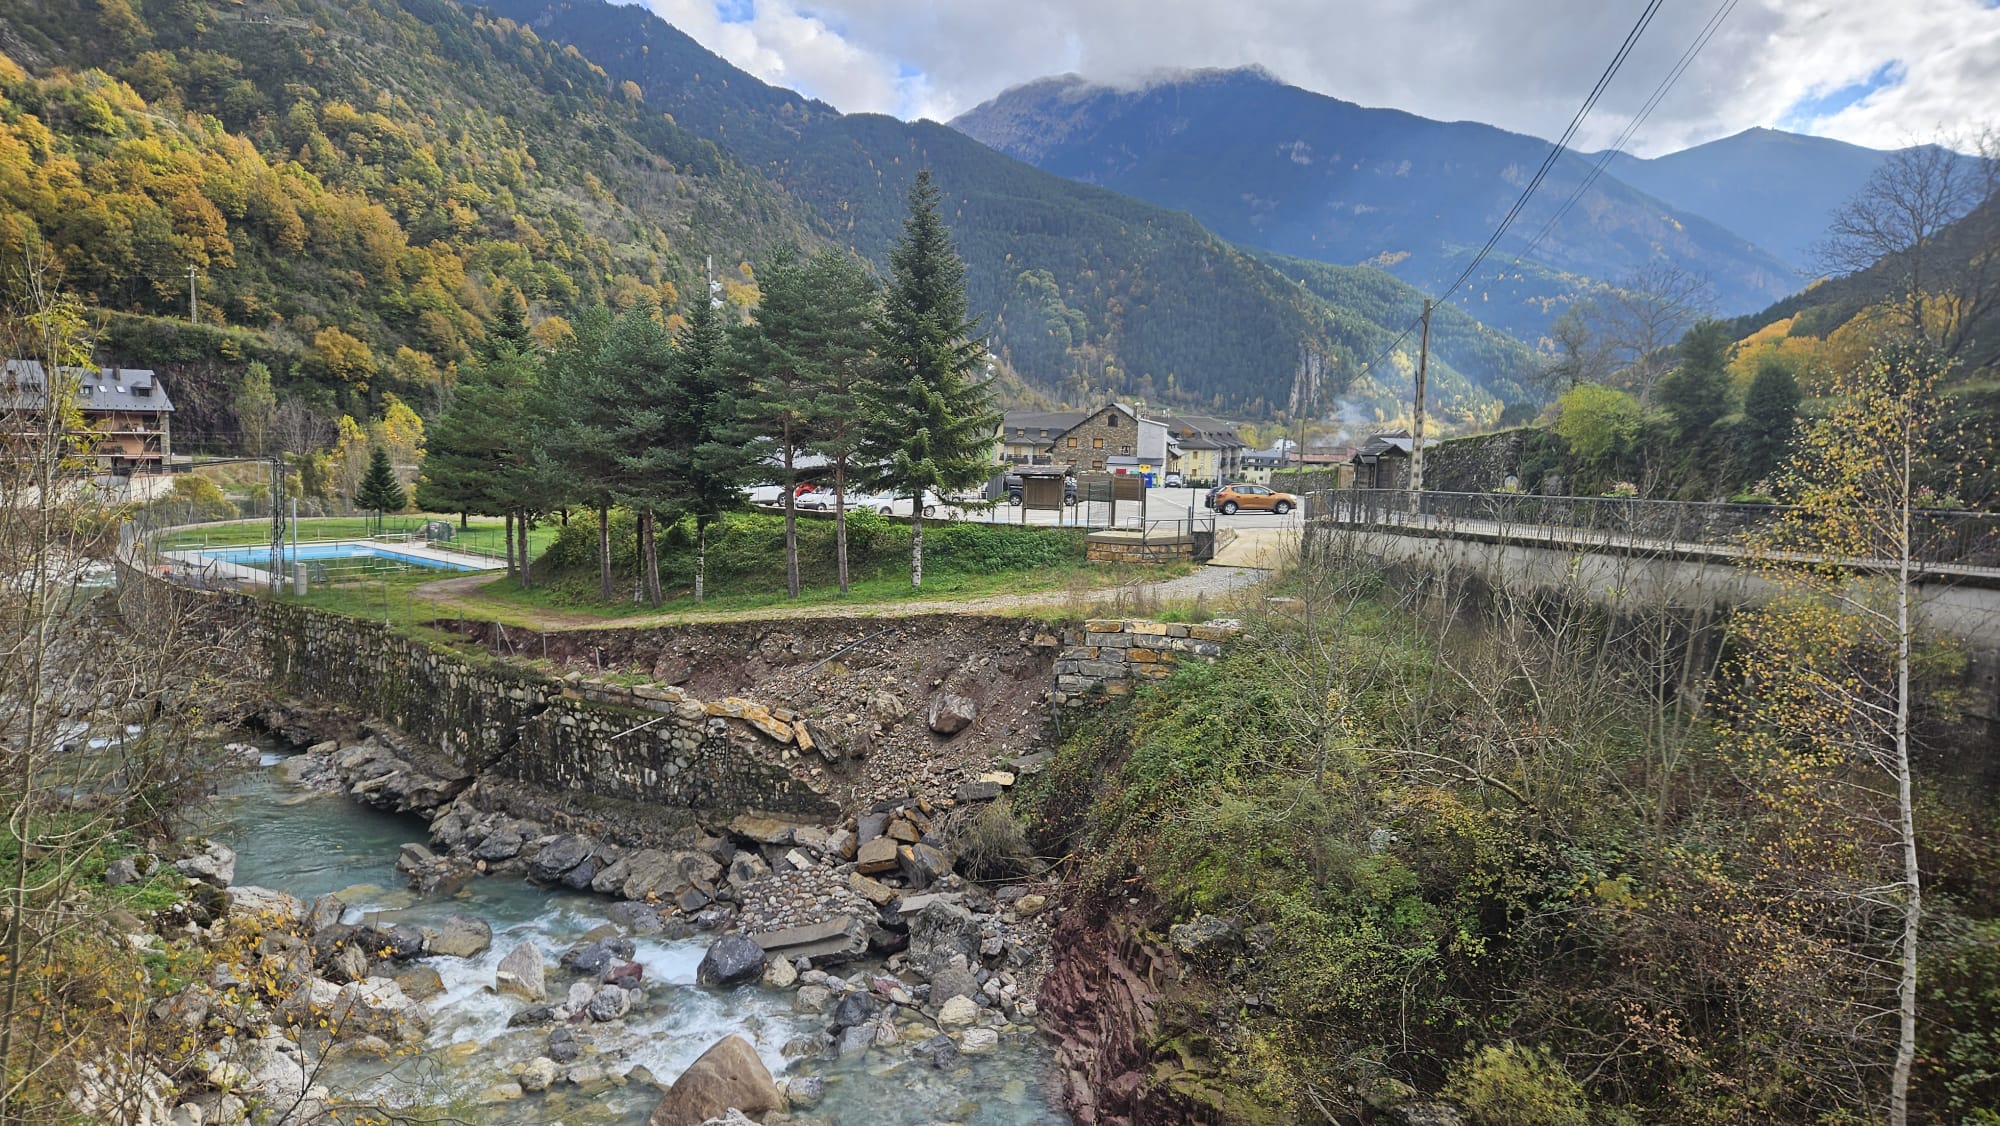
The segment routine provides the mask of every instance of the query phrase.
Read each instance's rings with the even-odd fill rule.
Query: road
[[[1096,502],[1067,507],[1060,513],[1030,510],[1001,504],[990,510],[965,509],[960,518],[979,521],[1011,524],[1112,526],[1111,504]],[[1146,523],[1183,522],[1191,514],[1205,519],[1212,513],[1201,504],[1206,488],[1156,488],[1148,491],[1144,512]],[[1215,514],[1218,528],[1234,528],[1239,530],[1298,529],[1301,525],[1301,514],[1295,510],[1283,517],[1267,513],[1240,512],[1232,516]],[[1127,526],[1140,518],[1141,505],[1127,500],[1116,505],[1116,525]],[[954,510],[946,510],[939,517],[949,518]]]

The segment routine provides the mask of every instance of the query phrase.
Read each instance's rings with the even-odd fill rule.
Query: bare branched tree
[[[1593,324],[1600,342],[1621,369],[1621,382],[1646,403],[1654,387],[1670,366],[1668,349],[1696,322],[1711,311],[1714,298],[1710,280],[1680,267],[1663,262],[1643,267],[1619,282],[1616,288],[1597,304]]]
[[[2000,300],[2000,133],[1989,125],[1975,140],[1940,138],[1937,143],[1907,146],[1886,158],[1856,196],[1835,211],[1827,236],[1818,247],[1819,260],[1829,271],[1844,274],[1878,270],[1893,283],[1892,304],[1905,326],[1926,336],[1946,358],[1961,358],[1983,336],[1993,336],[1989,323]]]

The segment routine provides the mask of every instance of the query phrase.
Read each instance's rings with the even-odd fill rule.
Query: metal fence
[[[1674,547],[1747,548],[1760,533],[1801,512],[1791,506],[1718,502],[1683,502],[1637,498],[1541,496],[1533,494],[1422,492],[1394,489],[1340,489],[1307,494],[1306,517],[1338,524],[1418,528],[1472,535],[1499,534],[1513,538],[1574,539],[1579,533],[1613,543],[1669,549]],[[1922,510],[1912,514],[1912,537],[1917,557],[1928,563],[1986,567],[2000,566],[2000,514],[1962,510]],[[1810,539],[1811,523],[1800,524]]]

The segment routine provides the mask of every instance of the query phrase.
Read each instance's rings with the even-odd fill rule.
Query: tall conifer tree
[[[968,316],[964,284],[965,265],[954,249],[939,210],[940,194],[925,168],[912,186],[904,229],[890,255],[892,273],[875,326],[882,370],[861,395],[870,429],[864,455],[876,460],[878,481],[912,498],[912,587],[921,587],[923,509],[927,491],[968,488],[994,471],[994,443],[1000,416],[991,408],[991,387],[975,378],[985,351]]]

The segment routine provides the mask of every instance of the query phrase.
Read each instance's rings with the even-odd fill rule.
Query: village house
[[[1140,416],[1130,405],[1113,403],[1084,415],[1078,422],[1058,433],[1040,452],[1049,459],[1075,465],[1080,471],[1162,474],[1176,469],[1167,423]]]
[[[1087,412],[1077,411],[1055,412],[1025,411],[1007,411],[1004,416],[997,440],[996,460],[1005,465],[1046,464],[1051,460],[1047,453],[1053,440],[1083,420]]]
[[[1193,415],[1175,415],[1164,419],[1170,439],[1179,452],[1178,470],[1188,484],[1224,484],[1242,480],[1245,454],[1249,447],[1236,432],[1235,424],[1209,416]]]
[[[1353,486],[1362,489],[1406,489],[1410,482],[1410,460],[1414,442],[1407,430],[1399,429],[1372,436],[1348,458],[1354,468]],[[1427,449],[1433,443],[1426,441]]]
[[[56,387],[72,382],[82,425],[73,435],[82,443],[87,441],[90,454],[101,470],[120,475],[161,470],[171,457],[171,416],[175,409],[165,389],[152,370],[128,368],[62,369]],[[0,360],[0,414],[36,415],[47,409],[51,387],[49,374],[38,360]]]

